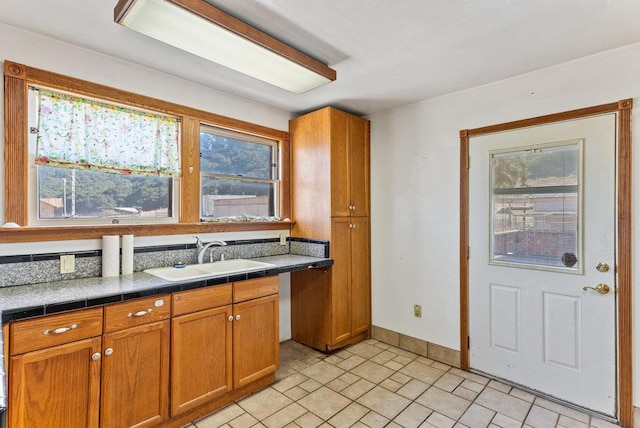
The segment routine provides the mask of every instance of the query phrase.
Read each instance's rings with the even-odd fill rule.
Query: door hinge
[[[470,156],[467,156],[466,164],[466,168],[469,169],[470,167]]]
[[[470,258],[470,246],[468,246],[466,250],[466,259],[469,260]]]
[[[470,349],[470,338],[468,335],[467,340],[467,349]]]

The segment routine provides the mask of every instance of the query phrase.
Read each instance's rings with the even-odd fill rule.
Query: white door
[[[615,205],[616,114],[595,117],[521,129],[471,138],[469,144],[470,161],[469,178],[469,320],[471,368],[515,383],[591,410],[615,417],[617,411],[616,388]]]

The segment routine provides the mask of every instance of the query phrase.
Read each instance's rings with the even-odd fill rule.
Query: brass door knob
[[[599,283],[596,287],[592,287],[588,286],[583,287],[583,290],[586,291],[589,289],[593,290],[601,294],[605,294],[609,293],[610,289],[611,288],[607,285],[602,283]]]
[[[600,272],[605,273],[609,271],[610,270],[610,266],[606,263],[605,262],[601,262],[596,265],[596,269]]]

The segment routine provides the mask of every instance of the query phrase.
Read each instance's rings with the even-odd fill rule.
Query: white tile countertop
[[[230,275],[213,276],[206,279],[170,282],[142,272],[108,278],[97,277],[0,288],[0,313],[3,324],[14,320],[91,307],[138,298],[216,285],[230,282],[275,275],[304,269],[325,267],[333,265],[333,259],[288,254],[251,259],[275,265],[275,267],[244,273],[240,272]],[[7,402],[4,355],[0,352],[0,411],[5,411]],[[2,346],[2,333],[0,329],[0,346]]]

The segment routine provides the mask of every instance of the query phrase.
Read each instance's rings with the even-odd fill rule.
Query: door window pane
[[[523,267],[561,269],[567,271],[581,271],[580,214],[581,186],[581,139],[567,142],[528,148],[516,151],[491,152],[491,207],[492,217],[491,262],[497,264],[510,264]]]

